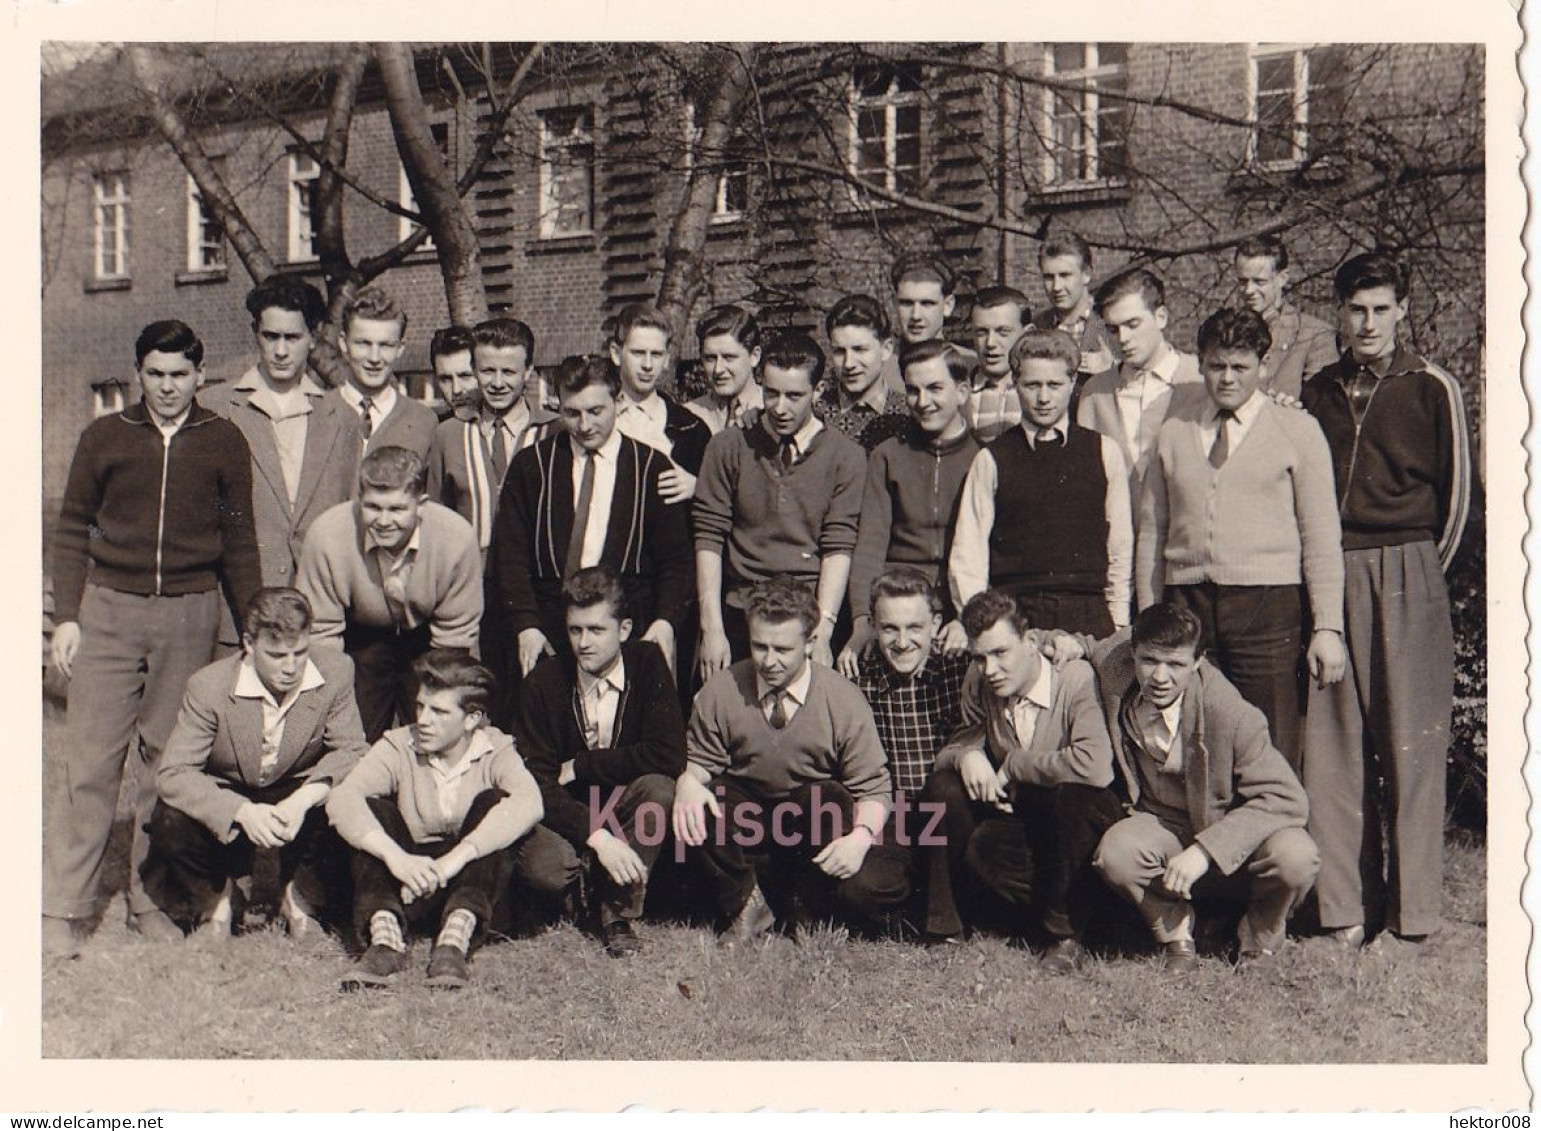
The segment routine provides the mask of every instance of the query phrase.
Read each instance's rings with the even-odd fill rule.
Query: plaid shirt
[[[916,799],[924,789],[938,752],[960,725],[963,678],[973,658],[966,652],[950,656],[934,650],[917,676],[909,679],[891,671],[875,648],[860,657],[856,684],[873,710],[879,738],[887,754],[895,791]]]
[[[911,418],[903,393],[887,388],[882,412],[878,412],[864,402],[859,402],[848,408],[841,407],[835,379],[826,381],[824,390],[815,402],[815,412],[825,425],[857,441],[869,453],[880,443],[893,436],[901,436],[907,431]]]

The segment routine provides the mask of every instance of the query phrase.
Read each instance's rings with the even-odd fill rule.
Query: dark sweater
[[[1360,368],[1349,353],[1318,373],[1303,386],[1302,401],[1321,426],[1332,452],[1345,551],[1434,540],[1442,563],[1448,570],[1469,517],[1481,504],[1474,505],[1469,435],[1459,386],[1447,372],[1399,346],[1385,375],[1375,381],[1357,426],[1349,390]]]
[[[543,822],[577,846],[582,846],[592,832],[588,786],[601,787],[601,806],[610,787],[622,787],[648,773],[677,777],[684,768],[684,723],[675,684],[660,651],[650,642],[634,640],[623,643],[621,652],[626,685],[617,708],[613,742],[609,748],[590,750],[584,742],[582,700],[575,661],[570,657],[542,661],[521,684],[517,745],[539,786],[545,808]],[[562,763],[573,760],[578,795],[558,783]]]
[[[76,621],[89,569],[92,583],[129,594],[178,596],[216,589],[222,576],[239,626],[246,603],[261,585],[259,554],[252,514],[252,470],[248,445],[238,427],[194,403],[186,420],[167,444],[142,402],[91,423],[82,433],[71,465],[54,546],[55,621]]]
[[[998,470],[997,519],[990,534],[990,571],[992,584],[1014,584],[1084,593],[1103,593],[1108,581],[1108,524],[1106,518],[1107,477],[1102,456],[1102,437],[1088,428],[1068,428],[1066,442],[1029,445],[1024,429],[1012,428],[989,446]]]
[[[711,429],[701,417],[668,397],[664,397],[666,412],[665,435],[672,444],[671,460],[692,475],[699,475],[704,458],[706,448],[712,437]]]

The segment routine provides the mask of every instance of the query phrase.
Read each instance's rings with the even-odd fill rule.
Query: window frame
[[[132,202],[130,175],[126,169],[95,173],[92,178],[93,278],[100,281],[126,280],[131,277],[129,256],[130,248],[131,218],[129,212]],[[113,269],[109,270],[105,256],[108,252],[109,210],[112,217],[110,227]],[[103,189],[110,181],[114,186],[110,194]]]
[[[453,175],[458,167],[451,144],[452,138],[449,120],[432,122],[430,126],[435,141]],[[404,162],[399,161],[398,202],[403,208],[416,212],[418,209]],[[398,216],[398,240],[403,241],[409,238],[421,225],[405,216]],[[417,248],[417,254],[436,251],[436,245],[430,233]]]
[[[1250,126],[1247,139],[1246,164],[1250,167],[1267,171],[1285,171],[1301,167],[1310,159],[1311,109],[1313,86],[1311,75],[1313,52],[1341,46],[1336,44],[1306,43],[1259,44],[1249,44],[1246,74],[1247,116]],[[1290,156],[1260,160],[1258,155],[1260,138],[1259,96],[1264,92],[1260,89],[1259,65],[1262,60],[1291,58],[1291,98],[1293,111],[1290,126]]]
[[[914,90],[901,90],[903,72],[899,66],[892,65],[888,88],[880,95],[862,93],[862,66],[853,68],[848,81],[846,167],[851,182],[848,187],[853,202],[861,203],[864,188],[876,188],[893,194],[907,191],[900,182],[901,170],[898,159],[899,138],[899,110],[913,107],[916,112],[915,134],[917,157],[914,173],[917,180],[925,166],[926,138],[926,116],[924,110],[924,74],[916,77]],[[881,185],[870,176],[862,164],[861,116],[864,109],[880,107],[884,110],[883,141],[884,145],[883,176]],[[889,207],[893,202],[880,200],[867,202]]]
[[[202,196],[193,177],[187,174],[187,216],[186,271],[195,274],[213,274],[228,272],[227,238],[223,229],[213,217],[205,212]],[[211,243],[206,238],[206,228],[214,228],[218,237]],[[217,250],[217,258],[210,260],[206,254],[212,249]],[[213,158],[216,165],[219,159]]]
[[[538,140],[537,231],[539,240],[553,240],[592,237],[598,228],[597,205],[598,112],[594,101],[555,105],[537,111],[539,130]],[[569,228],[556,226],[561,203],[553,200],[553,193],[560,179],[553,174],[558,168],[583,171],[587,180],[587,227]],[[558,138],[550,122],[554,115],[576,113],[574,130]],[[555,148],[567,153],[585,146],[588,150],[586,162],[557,164],[553,159]],[[581,127],[586,115],[588,124],[586,132]]]
[[[712,224],[728,224],[742,221],[747,213],[749,200],[749,171],[747,167],[729,169],[730,162],[726,160],[718,174],[714,197],[713,210],[708,222]],[[684,104],[684,168],[687,175],[693,170],[695,156],[703,131],[696,123],[696,103],[687,99]],[[739,185],[744,207],[734,208],[731,202],[732,187],[735,183]]]
[[[1101,59],[1102,42],[1081,42],[1081,67],[1065,71],[1057,70],[1054,55],[1055,48],[1065,44],[1047,43],[1043,44],[1042,65],[1045,78],[1068,83],[1080,83],[1083,101],[1079,109],[1078,149],[1091,176],[1067,178],[1061,176],[1061,150],[1055,126],[1062,115],[1057,112],[1057,100],[1065,99],[1066,91],[1054,86],[1045,86],[1040,104],[1040,135],[1044,149],[1040,171],[1040,184],[1046,192],[1073,191],[1127,184],[1127,177],[1120,173],[1106,173],[1102,167],[1103,138],[1101,81],[1114,76],[1122,77],[1126,94],[1129,76],[1128,49],[1132,45],[1125,43],[1125,60],[1121,63],[1103,63]],[[1128,140],[1126,135],[1122,143],[1126,157]]]
[[[314,224],[314,187],[301,189],[301,185],[314,186],[319,180],[321,169],[319,163],[304,150],[291,149],[287,158],[288,212],[287,243],[288,261],[292,263],[308,263],[317,261],[319,256],[315,246],[316,232]],[[310,170],[302,171],[301,162],[309,163]],[[305,234],[302,240],[302,222]]]

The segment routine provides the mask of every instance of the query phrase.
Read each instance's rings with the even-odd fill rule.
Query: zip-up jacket
[[[1349,353],[1318,373],[1303,386],[1302,401],[1321,426],[1332,453],[1345,550],[1398,545],[1427,540],[1435,542],[1442,566],[1449,570],[1474,504],[1469,434],[1459,385],[1445,370],[1398,346],[1385,375],[1375,380],[1367,371],[1361,380],[1374,383],[1356,416],[1350,389],[1362,370]]]
[[[223,578],[238,627],[247,602],[261,585],[259,554],[252,513],[252,468],[248,445],[239,428],[194,402],[184,425],[166,439],[141,402],[92,423],[82,433],[70,469],[54,546],[55,621],[76,621],[88,573],[93,583],[129,594],[179,596],[215,589]]]

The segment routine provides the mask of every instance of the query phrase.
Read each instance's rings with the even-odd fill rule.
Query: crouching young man
[[[430,987],[459,988],[469,981],[468,955],[473,938],[488,923],[516,868],[516,846],[526,849],[543,811],[539,790],[516,751],[512,738],[485,723],[493,682],[492,674],[462,651],[435,648],[412,664],[418,684],[416,726],[393,729],[377,742],[327,800],[327,813],[337,830],[353,848],[354,924],[360,941],[369,941],[359,963],[342,982],[345,989],[384,985],[406,966],[405,930],[409,921],[438,923],[428,969]]]
[[[304,596],[294,589],[274,587],[260,590],[245,609],[243,652],[212,663],[192,676],[157,775],[158,799],[149,822],[150,845],[142,871],[146,892],[174,922],[207,923],[206,934],[228,936],[235,920],[236,880],[251,874],[255,849],[277,850],[283,889],[280,911],[291,935],[303,935],[315,927],[314,913],[328,886],[326,869],[341,853],[321,808],[333,784],[347,774],[367,749],[354,696],[352,663],[345,655],[310,651],[311,610]]]
[[[941,845],[928,846],[927,935],[935,940],[956,936],[964,927],[955,888],[971,880],[1023,911],[1037,906],[1050,943],[1041,961],[1050,972],[1069,973],[1085,951],[1079,939],[1086,921],[1092,857],[1101,836],[1124,816],[1120,801],[1112,790],[1113,757],[1091,667],[1078,659],[1054,667],[1041,655],[1042,637],[1027,625],[1016,601],[1002,590],[985,590],[968,601],[961,618],[977,663],[963,684],[962,727],[940,753],[924,798],[945,807],[945,836]]]
[[[1133,813],[1108,830],[1097,850],[1095,864],[1105,881],[1139,909],[1165,953],[1165,968],[1178,973],[1195,967],[1193,896],[1237,894],[1248,902],[1238,939],[1241,964],[1266,964],[1284,942],[1287,918],[1313,886],[1319,867],[1318,849],[1306,831],[1307,803],[1303,787],[1269,738],[1266,719],[1198,652],[1202,625],[1185,607],[1162,603],[1143,610],[1135,620],[1128,644],[1116,636],[1096,651],[1098,674],[1119,763],[1133,800]]]
[[[809,589],[788,577],[756,585],[745,602],[751,657],[711,677],[697,697],[686,740],[687,765],[677,781],[673,815],[675,836],[695,849],[711,882],[714,907],[728,925],[720,941],[725,945],[758,937],[772,927],[775,917],[759,885],[747,847],[770,853],[778,878],[792,888],[792,919],[799,924],[825,895],[862,926],[876,926],[904,903],[908,890],[905,853],[896,844],[878,844],[891,804],[891,779],[870,708],[855,687],[832,670],[811,662],[820,610]]]
[[[576,854],[588,850],[598,863],[599,928],[608,954],[626,958],[643,948],[632,924],[641,916],[649,874],[661,851],[676,778],[684,767],[684,722],[676,688],[663,655],[651,641],[631,640],[632,627],[620,574],[608,565],[577,570],[565,583],[561,594],[571,655],[537,665],[521,687],[518,739],[543,796],[545,825],[562,836]]]

